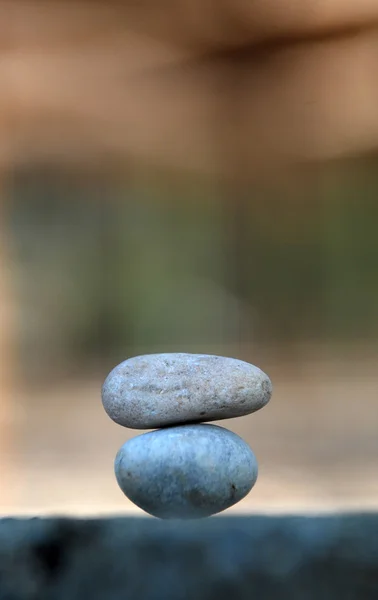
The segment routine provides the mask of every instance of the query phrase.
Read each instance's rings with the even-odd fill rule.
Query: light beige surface
[[[292,0],[221,3],[176,1],[152,3],[6,1],[0,2],[0,19],[3,43],[0,54],[0,164],[7,166],[35,160],[81,163],[100,161],[102,165],[124,160],[205,173],[257,176],[265,168],[290,168],[303,161],[313,163],[377,150],[378,142],[378,33],[378,3],[374,0],[329,0],[298,2]],[[228,53],[230,45],[249,44],[242,52]],[[214,56],[213,52],[223,52],[223,58]]]

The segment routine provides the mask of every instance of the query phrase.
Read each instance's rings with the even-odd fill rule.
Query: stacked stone
[[[240,360],[218,356],[174,353],[170,354],[154,354],[130,358],[114,368],[105,380],[102,390],[103,407],[111,419],[122,426],[140,430],[156,429],[131,439],[122,446],[115,459],[115,475],[121,490],[132,502],[149,514],[162,519],[188,519],[207,517],[225,510],[245,497],[255,484],[258,473],[257,461],[251,449],[241,437],[222,427],[203,423],[242,416],[255,412],[267,404],[272,394],[271,380],[259,368]]]

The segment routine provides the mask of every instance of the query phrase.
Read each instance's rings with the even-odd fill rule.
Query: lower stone
[[[204,518],[223,511],[235,504],[245,497],[255,484],[258,472],[257,461],[251,449],[238,435],[222,427],[206,424],[180,426],[157,430],[133,438],[124,444],[117,454],[115,465],[116,478],[121,489],[132,502],[151,515],[165,519],[189,519]]]

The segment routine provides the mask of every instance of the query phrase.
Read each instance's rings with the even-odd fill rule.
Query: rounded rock
[[[256,482],[258,471],[257,461],[251,449],[242,438],[227,429],[214,425],[199,424],[180,426],[148,432],[133,438],[125,443],[118,452],[115,462],[115,472],[118,483],[123,492],[131,501],[150,515],[164,519],[189,519],[204,518],[220,512],[234,505],[246,496]]]
[[[155,354],[133,357],[123,362],[113,369],[106,379],[102,389],[102,399],[105,410],[112,420],[123,426],[134,429],[150,429],[183,423],[193,423],[219,420],[243,416],[254,412],[265,406],[271,397],[272,385],[268,376],[256,366],[237,359],[217,356],[179,353]]]

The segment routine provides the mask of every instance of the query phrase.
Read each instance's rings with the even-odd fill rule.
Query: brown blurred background
[[[166,351],[192,351],[234,356],[255,363],[271,376],[275,390],[270,405],[257,414],[225,424],[249,441],[260,463],[260,478],[250,496],[229,512],[378,509],[378,371],[378,7],[375,0],[331,0],[314,3],[226,1],[217,3],[179,0],[133,2],[0,0],[0,475],[0,513],[57,513],[92,514],[136,511],[120,493],[113,474],[113,459],[120,445],[133,434],[112,423],[101,408],[101,383],[111,368],[133,354]]]

